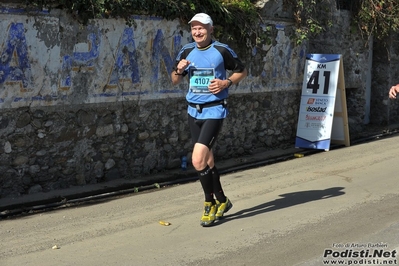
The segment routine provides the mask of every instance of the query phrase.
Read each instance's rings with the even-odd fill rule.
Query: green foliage
[[[349,10],[352,14],[352,26],[356,26],[366,39],[373,35],[376,39],[382,40],[393,32],[398,32],[399,28],[399,0],[365,0],[361,1],[353,0],[344,0]],[[296,33],[295,40],[297,44],[309,39],[324,31],[328,30],[332,25],[331,15],[334,11],[337,4],[337,0],[287,0],[294,8],[294,17],[296,24]]]
[[[399,0],[363,0],[360,5],[358,5],[355,11],[356,13],[355,20],[358,25],[361,31],[365,33],[367,37],[372,35],[376,38],[381,40],[388,36],[394,32],[398,32],[399,26]]]
[[[260,11],[255,5],[255,0],[188,0],[184,1],[172,0],[25,0],[27,7],[44,8],[59,8],[67,11],[82,24],[86,24],[90,19],[101,18],[124,18],[129,26],[134,25],[133,15],[145,15],[162,17],[169,20],[179,19],[186,24],[195,13],[204,12],[209,13],[215,22],[215,37],[219,39],[223,37],[224,39],[244,43],[249,46],[259,45],[263,43],[270,43],[273,29],[267,26],[262,26]],[[367,38],[372,35],[378,39],[382,39],[392,32],[399,32],[399,0],[344,0],[339,2],[349,3],[353,18],[353,23]],[[284,5],[290,5],[293,9],[293,16],[296,23],[295,36],[295,43],[299,44],[327,30],[332,26],[332,12],[335,12],[335,6],[338,0],[283,0]]]
[[[332,24],[331,14],[329,12],[328,6],[331,6],[331,2],[336,0],[298,0],[300,1],[292,0],[287,0],[294,8],[294,18],[296,25],[294,40],[298,45],[307,40],[327,30]]]
[[[250,0],[189,0],[185,1],[169,0],[57,0],[26,0],[26,5],[31,7],[42,8],[56,8],[65,10],[81,23],[86,24],[90,19],[103,18],[124,18],[129,26],[135,25],[132,15],[139,15],[158,16],[168,20],[179,19],[184,23],[188,22],[194,14],[201,12],[207,13],[211,16],[215,23],[215,38],[222,37],[229,40],[241,41],[251,39],[249,45],[255,45],[260,39],[264,42],[268,35],[260,26],[260,18],[259,11]]]

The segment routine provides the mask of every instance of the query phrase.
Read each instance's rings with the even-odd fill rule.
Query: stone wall
[[[384,40],[389,44],[386,46],[381,44],[382,42],[376,41],[374,45],[374,54],[373,65],[374,63],[373,75],[371,103],[374,111],[372,118],[373,123],[385,125],[389,128],[395,128],[399,123],[399,100],[389,99],[388,94],[390,87],[399,83],[399,34],[393,34]]]
[[[71,107],[23,108],[3,110],[1,118],[0,131],[1,138],[0,145],[5,148],[0,157],[1,184],[0,195],[14,195],[65,188],[72,186],[98,183],[120,178],[131,179],[179,167],[181,154],[190,156],[192,146],[186,120],[186,104],[184,100],[175,98],[167,101],[163,100],[144,101],[139,103],[131,101],[110,105],[106,104],[78,105]],[[253,93],[244,98],[234,94],[229,100],[231,114],[225,121],[224,127],[215,147],[216,158],[232,158],[279,147],[283,144],[292,146],[295,135],[298,93],[279,92],[271,94]]]
[[[43,11],[27,14],[22,10],[9,4],[0,9],[0,37],[0,172],[0,198],[102,182],[120,178],[132,179],[179,167],[181,154],[190,156],[192,145],[187,125],[186,103],[184,97],[187,83],[172,87],[169,74],[172,68],[173,60],[182,45],[190,41],[188,25],[152,17],[135,17],[138,27],[129,27],[121,20],[94,20],[84,27],[78,24],[60,10]],[[345,76],[349,90],[347,99],[350,104],[351,138],[355,138],[362,128],[356,126],[363,123],[357,117],[364,116],[365,80],[368,68],[356,67],[367,62],[368,53],[359,42],[344,47],[341,38],[337,42],[341,49],[333,49],[315,41],[309,45],[295,46],[289,36],[293,29],[292,21],[274,15],[273,19],[264,19],[268,25],[273,25],[274,38],[272,44],[252,48],[242,44],[232,44],[248,67],[249,76],[237,86],[232,87],[228,103],[230,112],[215,147],[216,160],[225,159],[277,148],[294,146],[305,59],[306,53],[340,53],[344,54]],[[264,1],[265,10],[273,10],[285,17],[283,9],[272,1]],[[332,32],[329,38],[337,36]]]

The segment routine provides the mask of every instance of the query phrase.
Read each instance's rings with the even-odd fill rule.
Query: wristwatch
[[[234,83],[228,78],[227,80],[229,83],[227,87],[228,88]]]

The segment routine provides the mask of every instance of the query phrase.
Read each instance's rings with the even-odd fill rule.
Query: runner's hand
[[[183,60],[180,60],[177,66],[176,71],[178,74],[182,74],[187,67],[189,66],[191,62],[185,59],[181,59]]]
[[[390,91],[389,92],[389,98],[394,99],[396,99],[396,96],[399,91],[399,84],[396,85],[391,87]]]
[[[214,79],[210,81],[210,85],[208,87],[209,91],[213,94],[216,94],[220,92],[224,89],[228,87],[229,82],[226,80]]]

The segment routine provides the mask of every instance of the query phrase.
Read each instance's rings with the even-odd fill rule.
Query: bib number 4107
[[[307,83],[307,89],[312,89],[312,93],[315,94],[316,94],[320,87],[319,80],[320,71],[313,71],[312,75],[311,75],[309,80]],[[325,76],[324,83],[323,94],[328,94],[330,79],[330,71],[323,71],[324,78]]]

